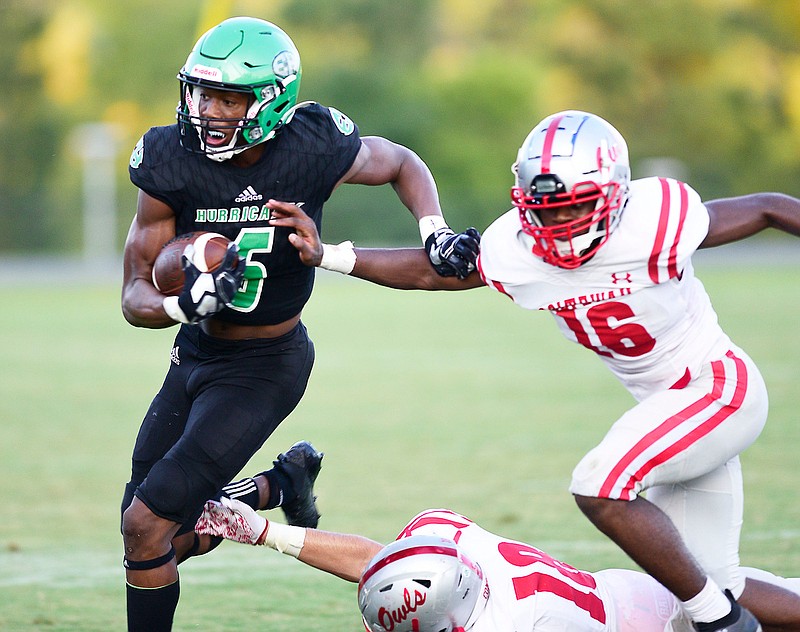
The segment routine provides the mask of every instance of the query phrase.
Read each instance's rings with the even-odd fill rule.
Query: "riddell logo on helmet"
[[[199,64],[194,66],[189,74],[193,77],[203,78],[213,80],[222,80],[222,73],[220,69],[204,66]]]

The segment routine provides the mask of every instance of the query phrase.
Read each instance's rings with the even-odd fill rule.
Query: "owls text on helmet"
[[[365,625],[372,632],[462,632],[469,629],[486,604],[489,592],[484,575],[479,565],[470,559],[454,541],[441,537],[425,535],[414,535],[394,542],[382,549],[368,565],[361,578],[358,590],[358,601]]]

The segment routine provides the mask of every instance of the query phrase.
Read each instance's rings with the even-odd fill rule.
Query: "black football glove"
[[[225,256],[220,266],[214,272],[201,272],[192,261],[192,244],[188,245],[182,256],[182,261],[185,278],[183,290],[177,298],[175,313],[167,312],[174,319],[187,324],[196,324],[215,314],[230,305],[243,277],[246,262],[238,256],[238,247],[232,241],[228,246]]]
[[[449,228],[442,228],[429,235],[425,243],[425,248],[433,266],[440,276],[456,276],[460,279],[464,279],[475,269],[481,238],[479,231],[471,226],[463,233],[456,234]]]
[[[246,261],[238,256],[238,247],[234,242],[230,242],[226,250],[226,254],[219,268],[212,273],[217,295],[225,306],[231,306],[234,296],[238,290],[242,282],[246,265]]]

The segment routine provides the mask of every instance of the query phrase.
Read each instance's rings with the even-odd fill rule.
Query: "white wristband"
[[[190,322],[179,305],[177,296],[168,296],[163,299],[162,305],[168,316],[177,322],[186,324]]]
[[[428,237],[436,231],[444,228],[448,228],[448,225],[445,220],[441,215],[429,215],[422,217],[419,221],[419,229],[422,242],[424,245]]]
[[[353,242],[349,241],[345,241],[337,245],[326,244],[322,244],[323,252],[322,260],[320,264],[321,268],[341,273],[346,275],[351,273],[356,263],[356,255]]]
[[[263,544],[272,548],[280,552],[297,558],[303,548],[306,534],[306,528],[283,524],[281,523],[270,522],[267,531],[265,539]]]

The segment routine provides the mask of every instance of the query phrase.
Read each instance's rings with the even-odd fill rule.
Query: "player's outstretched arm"
[[[714,247],[746,238],[768,228],[774,228],[800,237],[800,199],[778,193],[756,193],[743,196],[713,200],[704,203],[710,215],[709,232],[699,248]]]
[[[304,547],[297,558],[306,564],[354,583],[359,581],[370,560],[383,548],[381,544],[363,536],[355,534],[346,534],[315,529],[306,529],[306,541]]]
[[[363,536],[302,528],[269,521],[243,502],[223,496],[220,501],[208,501],[195,527],[197,533],[221,537],[242,543],[256,545],[264,545],[296,558],[308,565],[352,582],[358,582],[369,561],[381,550],[382,545]]]
[[[354,248],[355,263],[350,275],[387,287],[406,290],[461,290],[470,289],[484,285],[479,273],[475,270],[463,279],[454,276],[440,276],[433,267],[425,250],[420,248],[377,249],[363,248]]]
[[[376,249],[354,248],[350,242],[338,245],[323,244],[313,221],[296,205],[270,199],[271,218],[270,223],[275,226],[289,227],[295,231],[288,238],[297,250],[303,263],[310,266],[318,266],[360,278],[381,285],[398,289],[447,290],[458,290],[469,289],[483,285],[480,275],[474,271],[463,279],[453,276],[441,276],[433,267],[425,250],[421,248]]]

